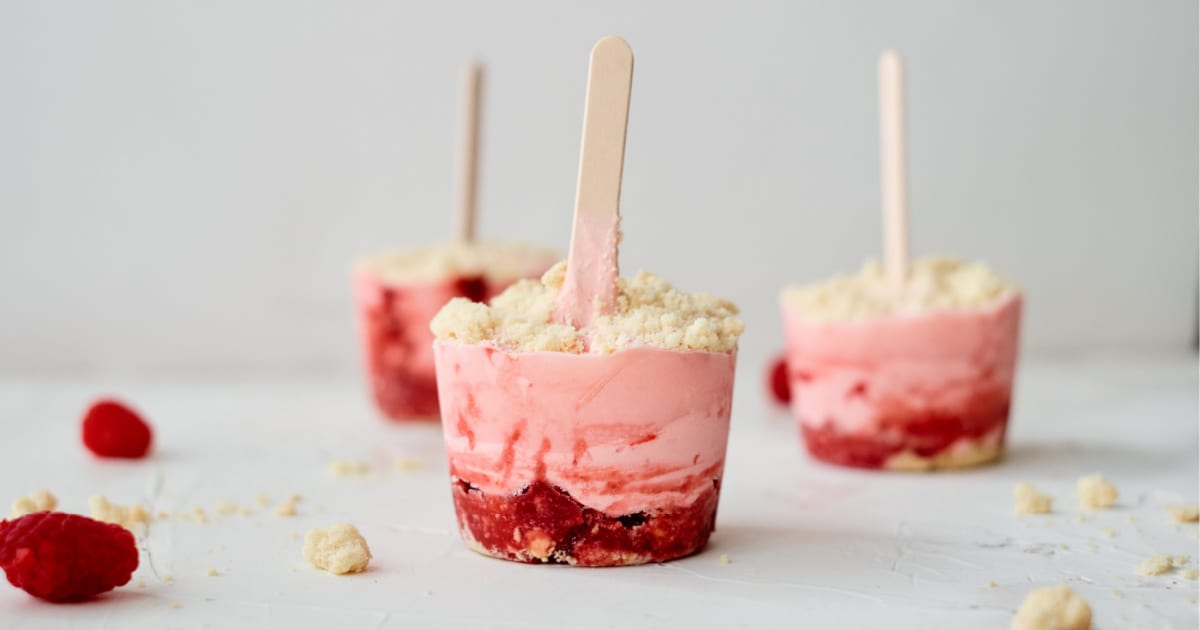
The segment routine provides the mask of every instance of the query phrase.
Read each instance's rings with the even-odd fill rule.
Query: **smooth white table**
[[[91,603],[67,606],[41,604],[15,589],[0,587],[0,627],[193,628],[205,627],[388,628],[572,627],[587,628],[1005,628],[1024,594],[1035,586],[1067,582],[1092,604],[1098,628],[1196,628],[1198,584],[1173,574],[1149,579],[1133,575],[1136,563],[1155,553],[1199,555],[1195,526],[1174,526],[1163,508],[1198,498],[1197,368],[1193,356],[1024,362],[1020,376],[1008,458],[999,466],[949,475],[880,474],[819,466],[802,453],[791,419],[765,401],[760,366],[742,363],[717,531],[704,553],[665,565],[612,569],[530,566],[487,559],[466,550],[457,539],[437,426],[387,424],[374,416],[357,381],[231,381],[156,382],[0,381],[0,497],[5,501],[43,486],[57,493],[65,510],[86,512],[87,496],[99,492],[118,502],[144,501],[154,511],[183,512],[201,505],[211,517],[207,525],[173,518],[150,525],[140,568],[130,585]],[[119,393],[146,411],[159,431],[155,456],[138,463],[99,462],[85,454],[77,438],[79,414],[90,400],[103,392]],[[339,521],[352,521],[365,533],[375,555],[369,573],[337,578],[308,568],[291,533]],[[1119,507],[1080,518],[1074,504],[1076,476],[1097,471],[1117,483]],[[253,506],[259,492],[277,501],[294,492],[303,495],[299,516],[285,520],[259,508],[253,515],[212,518],[218,500]],[[1014,517],[1011,487],[1023,479],[1056,496],[1056,512],[1048,517]],[[370,460],[377,474],[341,479],[327,474],[326,463],[335,457]],[[398,456],[422,460],[423,470],[408,473],[393,466]]]

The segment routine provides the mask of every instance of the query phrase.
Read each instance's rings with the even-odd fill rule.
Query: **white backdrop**
[[[1192,336],[1196,297],[1197,223],[1197,10],[1195,2],[893,2],[756,2],[726,3],[403,2],[225,1],[51,2],[0,0],[0,370],[23,373],[346,372],[357,360],[346,269],[356,253],[441,239],[451,228],[458,67],[472,55],[488,62],[481,233],[567,246],[588,52],[595,38],[614,32],[630,40],[637,58],[626,167],[624,268],[656,270],[683,287],[731,296],[744,308],[754,361],[779,343],[776,294],[781,285],[855,268],[879,244],[875,62],[881,48],[897,46],[908,62],[914,250],[982,257],[1027,286],[1026,343],[1034,351],[1184,349]]]

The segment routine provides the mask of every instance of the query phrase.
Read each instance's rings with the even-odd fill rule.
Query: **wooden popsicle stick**
[[[619,204],[633,66],[633,56],[629,45],[620,37],[608,36],[598,41],[591,52],[572,235],[565,280],[555,303],[554,321],[582,328],[589,326],[596,315],[611,312],[616,300],[616,281],[618,276]]]
[[[880,57],[878,73],[879,78],[883,221],[884,225],[884,261],[886,274],[890,283],[895,287],[900,287],[907,281],[909,256],[905,127],[903,67],[899,54],[893,50],[887,50]]]
[[[481,64],[473,61],[465,67],[460,106],[460,135],[458,180],[458,199],[456,237],[461,242],[473,242],[475,237],[479,160],[479,147],[482,81],[483,70]]]

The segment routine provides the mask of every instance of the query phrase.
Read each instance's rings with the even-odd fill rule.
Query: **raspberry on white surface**
[[[342,522],[324,529],[313,529],[305,534],[303,553],[304,557],[313,567],[337,575],[361,572],[365,570],[372,556],[366,541],[354,525]]]

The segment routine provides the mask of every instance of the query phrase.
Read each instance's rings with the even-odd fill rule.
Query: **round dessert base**
[[[452,490],[462,538],[468,548],[485,556],[531,564],[549,563],[591,567],[624,566],[667,561],[696,553],[705,546],[714,528],[719,489],[718,480],[690,505],[661,511],[610,516],[583,505],[562,489],[540,479],[515,494],[499,496],[485,494],[464,480],[453,479]]]
[[[815,458],[825,463],[848,467],[907,472],[926,472],[960,470],[995,463],[1002,457],[1004,450],[1004,434],[1006,421],[1001,421],[982,434],[963,434],[956,436],[941,436],[940,445],[934,448],[928,446],[928,436],[920,435],[894,436],[843,434],[829,427],[814,428],[806,425],[801,427],[806,449]]]

